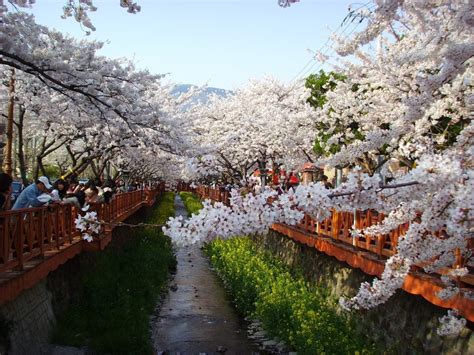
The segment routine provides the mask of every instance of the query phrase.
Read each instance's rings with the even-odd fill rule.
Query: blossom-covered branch
[[[90,30],[95,31],[96,29],[92,23],[88,15],[89,12],[94,12],[98,9],[94,4],[94,0],[65,0],[65,3],[63,7],[63,14],[61,17],[64,19],[72,17],[79,23]],[[8,11],[8,6],[3,2],[7,2],[15,7],[30,8],[36,3],[36,0],[0,0],[0,17],[3,17]],[[129,13],[135,14],[141,11],[141,6],[136,2],[129,0],[119,0],[119,7],[126,8]]]

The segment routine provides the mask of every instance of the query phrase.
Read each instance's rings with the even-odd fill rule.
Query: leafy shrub
[[[292,275],[288,267],[268,253],[262,251],[248,238],[239,237],[224,241],[217,240],[207,246],[206,250],[214,267],[234,297],[236,305],[244,314],[260,320],[267,332],[283,340],[299,353],[312,354],[320,353],[333,354],[351,354],[359,352],[368,353],[374,351],[368,342],[355,332],[354,321],[346,314],[338,312],[335,299],[328,296],[323,288],[309,285],[299,274]]]

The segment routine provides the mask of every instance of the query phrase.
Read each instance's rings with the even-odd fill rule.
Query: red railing
[[[320,222],[317,222],[307,214],[301,222],[292,228],[296,228],[301,231],[305,232],[310,239],[306,239],[306,244],[314,245],[314,238],[319,238],[328,239],[334,242],[341,243],[352,246],[358,250],[364,250],[381,260],[388,258],[396,253],[399,238],[405,234],[409,227],[409,223],[403,224],[388,233],[374,236],[360,235],[352,235],[351,230],[355,228],[360,230],[380,223],[384,220],[385,215],[374,210],[347,212],[343,212],[332,210],[330,217]],[[222,202],[229,205],[229,192],[221,187],[215,187],[199,186],[196,191],[202,198]],[[471,274],[461,279],[462,281],[473,286],[474,276]],[[453,268],[458,267],[462,262],[460,255],[453,266]],[[470,245],[473,252],[474,252],[474,245]],[[441,231],[437,233],[441,235],[445,232]]]
[[[318,223],[314,219],[307,215],[304,218],[296,227],[307,232],[312,235],[329,238],[335,241],[339,241],[370,252],[380,257],[389,257],[395,253],[397,246],[399,237],[405,234],[409,225],[408,223],[400,226],[387,234],[374,236],[353,236],[350,231],[355,228],[360,230],[373,225],[379,224],[385,218],[384,214],[372,210],[362,211],[356,211],[352,213],[333,210],[330,217]]]
[[[385,235],[380,235],[372,237],[364,236],[352,236],[351,231],[354,227],[358,229],[362,229],[381,222],[384,218],[384,215],[375,211],[356,211],[352,213],[348,212],[341,212],[333,210],[330,217],[319,223],[306,214],[304,218],[296,227],[307,232],[311,235],[327,238],[345,243],[371,252],[380,256],[390,256],[394,254],[396,249],[399,237],[405,233],[408,227],[408,224],[403,225]],[[229,205],[229,192],[220,187],[212,188],[205,186],[199,186],[195,191],[204,199],[209,199],[215,201],[219,201]]]
[[[371,236],[353,236],[350,231],[355,228],[360,230],[379,223],[383,221],[385,215],[376,211],[370,210],[365,211],[343,212],[332,210],[330,217],[320,222],[317,222],[306,214],[304,219],[295,227],[306,232],[311,235],[330,239],[354,246],[355,247],[366,250],[381,257],[389,257],[395,253],[400,236],[404,235],[408,229],[409,223],[404,224],[384,235]],[[220,187],[213,188],[201,185],[196,189],[196,193],[203,199],[222,202],[228,206],[230,203],[230,192]]]
[[[352,267],[360,269],[369,275],[380,276],[384,268],[384,261],[395,253],[400,236],[404,235],[408,229],[409,223],[404,224],[386,234],[374,236],[353,236],[351,232],[352,228],[362,229],[380,223],[386,217],[381,213],[370,210],[366,211],[342,212],[332,210],[330,217],[318,223],[307,214],[297,226],[290,226],[283,224],[274,224],[272,229],[289,237],[294,240],[307,245],[347,263]],[[474,323],[474,301],[463,292],[447,300],[440,299],[437,295],[444,287],[440,281],[438,275],[430,275],[423,273],[421,267],[414,267],[411,273],[406,278],[402,288],[409,293],[422,296],[427,300],[436,305],[445,308],[457,309],[462,315]],[[229,205],[229,193],[220,187],[212,188],[205,186],[199,186],[195,191],[203,198],[218,201]],[[468,275],[460,278],[460,287],[466,290],[472,290],[474,283],[474,277],[472,270]],[[461,265],[462,258],[459,254],[454,267]],[[470,243],[470,248],[474,252],[474,243]],[[450,270],[441,270],[442,274]],[[439,231],[440,236],[445,232]]]
[[[0,253],[0,272],[15,269],[22,269],[25,263],[31,259],[40,256],[44,256],[47,251],[53,249],[59,249],[64,243],[72,243],[77,233],[74,227],[74,217],[77,213],[75,209],[70,205],[52,205],[48,207],[31,208],[4,212],[0,213],[0,234],[1,238]]]
[[[195,190],[198,195],[203,199],[209,199],[213,201],[223,202],[224,204],[229,205],[230,203],[230,192],[227,190],[221,187],[217,187],[213,188],[207,186],[201,185],[195,189]]]
[[[53,250],[59,250],[64,247],[81,241],[80,236],[74,225],[74,221],[80,211],[70,205],[58,204],[53,204],[47,207],[30,208],[0,212],[0,273],[12,270],[22,270],[28,261],[38,257],[45,257],[46,253]],[[91,209],[97,212],[99,220],[103,222],[102,231],[99,239],[111,231],[115,223],[121,222],[142,206],[151,205],[157,196],[164,191],[164,183],[155,190],[139,190],[115,195],[109,203],[97,203],[91,205]]]
[[[194,188],[190,186],[190,184],[181,181],[177,183],[177,191],[191,192],[195,192],[195,190]]]

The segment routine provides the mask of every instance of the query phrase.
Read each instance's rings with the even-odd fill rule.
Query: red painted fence
[[[76,229],[74,221],[79,213],[72,205],[55,204],[45,207],[31,208],[0,212],[0,304],[14,298],[23,290],[32,286],[57,267],[82,251],[95,251],[104,249],[111,239],[111,233],[114,225],[126,219],[143,206],[151,206],[155,200],[164,190],[164,183],[155,190],[139,190],[131,192],[116,194],[109,203],[100,203],[92,204],[90,210],[95,210],[98,215],[98,219],[103,222],[100,235],[90,243],[82,240],[80,234]]]
[[[358,268],[370,275],[380,276],[384,269],[384,263],[387,258],[395,254],[399,238],[406,233],[410,223],[402,225],[386,234],[371,237],[367,236],[352,236],[351,231],[354,227],[361,229],[380,223],[385,218],[384,214],[370,210],[366,211],[344,212],[333,210],[330,217],[318,223],[307,214],[297,226],[290,226],[283,224],[274,224],[272,229],[308,246],[335,257],[339,260],[347,263],[354,268]],[[459,310],[461,314],[471,321],[474,321],[474,301],[463,295],[460,295],[448,300],[442,300],[436,296],[443,287],[438,275],[425,274],[420,267],[415,266],[403,285],[403,289],[410,293],[420,295],[432,303],[445,308],[454,308]],[[207,186],[199,186],[195,191],[201,198],[222,202],[229,205],[229,192],[219,187],[211,188]],[[471,292],[474,285],[474,275],[472,270],[468,275],[460,279],[460,287]],[[461,264],[462,260],[459,256],[453,268]],[[474,245],[470,246],[474,254]],[[438,234],[442,235],[442,231]]]

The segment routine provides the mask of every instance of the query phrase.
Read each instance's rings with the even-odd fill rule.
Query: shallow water
[[[220,281],[210,268],[209,264],[199,247],[181,247],[177,252],[177,272],[170,285],[170,290],[160,307],[159,314],[152,321],[152,337],[155,349],[158,354],[196,354],[200,353],[215,354],[223,353],[230,354],[243,354],[262,353],[258,348],[247,336],[247,330],[245,322],[238,316]],[[176,196],[175,203],[176,215],[188,216],[180,197]]]

